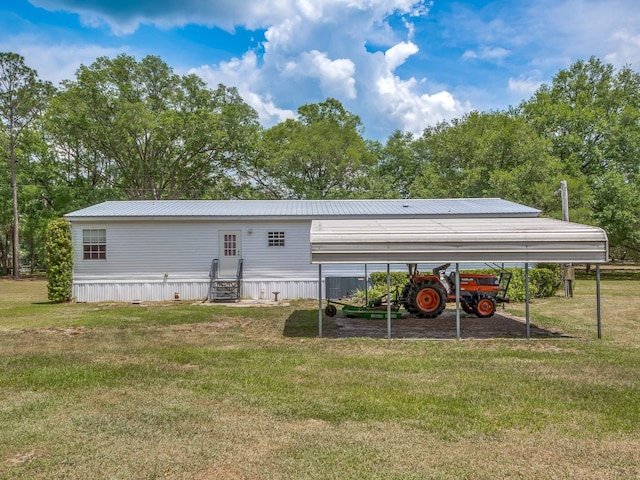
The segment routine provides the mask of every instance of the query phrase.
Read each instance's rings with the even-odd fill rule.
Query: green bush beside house
[[[47,227],[45,249],[46,276],[48,283],[48,299],[53,302],[61,302],[70,301],[72,297],[73,261],[73,248],[70,225],[65,219],[59,218],[49,222]]]

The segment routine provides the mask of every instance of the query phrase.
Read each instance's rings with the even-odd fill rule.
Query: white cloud
[[[542,0],[542,4],[532,3],[529,11],[524,12],[532,17],[532,23],[523,29],[533,41],[540,57],[548,56],[558,61],[553,65],[557,67],[559,62],[586,60],[593,55],[619,66],[628,60],[638,62],[637,37],[640,33],[640,10],[636,2],[629,0]],[[570,65],[564,64],[560,68],[566,68]]]
[[[474,108],[503,108],[507,102],[516,103],[539,88],[541,78],[548,78],[577,60],[596,56],[619,67],[630,62],[637,71],[640,63],[640,10],[632,0],[540,0],[536,2],[491,2],[481,7],[469,0],[465,0],[450,8],[445,2],[433,22],[421,22],[433,3],[428,0],[230,0],[166,0],[117,2],[113,0],[28,0],[33,4],[52,11],[64,11],[79,15],[83,24],[101,28],[91,34],[107,36],[110,46],[119,40],[105,30],[120,36],[133,33],[142,25],[170,29],[190,24],[222,28],[230,32],[240,26],[264,36],[264,43],[242,55],[228,56],[222,60],[196,60],[190,65],[203,65],[193,70],[214,87],[218,83],[237,87],[243,98],[259,112],[262,122],[267,126],[295,115],[296,107],[333,96],[362,118],[364,125],[378,137],[398,128],[418,132],[426,126],[465,113],[471,106],[460,98],[472,99]],[[139,55],[162,50],[162,46],[105,48],[92,44],[83,45],[76,34],[45,37],[31,24],[32,39],[4,34],[0,48],[21,53],[42,77],[56,81],[72,77],[80,63],[91,64],[97,56],[128,53]],[[457,65],[451,65],[450,48],[459,48]],[[189,52],[185,53],[181,68],[188,71]],[[447,41],[446,58],[436,49]],[[225,46],[213,45],[218,59]],[[135,46],[136,34],[125,39]]]
[[[180,27],[189,24],[215,26],[231,31],[239,24],[249,29],[266,28],[271,25],[279,24],[290,18],[298,16],[314,22],[331,22],[337,19],[336,13],[353,12],[372,12],[378,19],[397,11],[412,16],[422,16],[427,14],[432,2],[425,0],[325,0],[321,1],[309,0],[230,0],[205,1],[199,0],[160,0],[152,2],[130,2],[126,4],[109,0],[29,0],[33,5],[52,11],[65,11],[78,14],[85,25],[94,26],[107,25],[116,34],[130,34],[143,24],[152,24],[162,28]]]
[[[271,126],[287,119],[295,117],[295,112],[277,107],[267,90],[260,94],[260,87],[265,85],[265,79],[257,65],[257,58],[254,52],[249,51],[241,58],[235,58],[228,62],[221,62],[216,68],[207,65],[192,69],[188,73],[195,73],[212,86],[223,84],[229,86],[235,86],[245,102],[255,109],[264,125]]]
[[[78,68],[82,65],[88,65],[94,62],[100,56],[113,56],[123,53],[123,49],[104,48],[96,45],[46,44],[42,44],[42,39],[30,36],[20,36],[11,38],[0,44],[0,51],[12,51],[23,56],[27,65],[37,71],[39,78],[50,81],[55,85],[64,80],[73,79]]]
[[[417,90],[417,82],[414,78],[404,81],[395,76],[381,77],[376,84],[379,93],[380,105],[382,112],[390,116],[401,130],[419,134],[428,126],[433,125],[444,120],[449,120],[460,116],[470,109],[470,105],[464,105],[449,92],[443,91],[432,94],[420,94]]]
[[[314,50],[310,52],[304,52],[301,56],[301,60],[297,69],[301,76],[315,77],[319,79],[322,90],[326,96],[339,97],[350,99],[356,98],[356,92],[354,75],[355,73],[355,65],[350,59],[342,59],[330,60],[325,53]]]
[[[255,109],[258,114],[262,124],[268,127],[284,121],[288,119],[296,117],[296,113],[290,110],[282,109],[277,107],[269,95],[262,96],[252,91],[240,91],[242,97],[245,102],[253,108]]]
[[[243,99],[259,113],[262,123],[269,126],[295,116],[294,111],[276,107],[273,97],[269,92],[270,82],[269,78],[270,74],[268,68],[261,69],[258,65],[258,60],[255,52],[249,51],[241,58],[234,58],[227,62],[222,62],[217,66],[211,66],[207,65],[192,69],[188,73],[195,73],[212,86],[221,83],[230,86],[236,86]],[[330,60],[324,53],[316,51],[302,53],[298,62],[291,60],[284,65],[281,72],[282,76],[312,77],[318,79],[325,95],[351,99],[356,97],[354,73],[355,69],[354,63],[347,59]]]
[[[132,2],[124,8],[106,0],[29,0],[35,4],[51,10],[63,10],[78,13],[86,24],[107,26],[116,34],[132,33],[142,24],[151,24],[164,28],[192,23],[200,25],[217,26],[230,31],[241,25],[247,29],[263,29],[265,41],[255,50],[248,51],[243,55],[190,69],[214,88],[218,83],[237,87],[242,98],[258,112],[262,123],[267,127],[295,115],[295,110],[303,104],[323,101],[329,96],[337,98],[350,110],[359,115],[374,137],[385,135],[397,128],[418,133],[427,126],[462,114],[471,107],[458,101],[446,88],[435,89],[425,78],[403,77],[394,71],[420,52],[415,37],[417,17],[426,15],[432,4],[426,0],[261,0],[204,2],[200,0]],[[386,52],[371,53],[364,46],[373,41],[377,46],[388,46]],[[392,25],[390,15],[402,21]]]
[[[387,66],[390,71],[394,71],[399,66],[405,63],[408,58],[419,51],[418,47],[413,42],[401,42],[388,49],[385,53],[385,57],[387,64]]]
[[[462,115],[470,109],[469,105],[463,104],[447,91],[442,91],[430,94],[420,92],[426,83],[425,78],[419,81],[412,77],[405,81],[392,72],[396,65],[396,61],[390,61],[387,57],[390,51],[393,59],[404,58],[404,56],[396,53],[412,51],[404,46],[397,45],[386,51],[383,59],[378,61],[378,67],[373,76],[374,89],[368,92],[370,99],[374,99],[379,113],[385,114],[397,128],[417,134],[421,133],[427,126],[433,125],[443,120],[448,120]]]
[[[522,76],[522,75],[517,78],[509,78],[508,83],[508,87],[510,91],[520,94],[524,96],[529,96],[533,94],[541,86],[543,82],[539,80],[536,76]]]
[[[462,56],[464,60],[476,59],[492,61],[500,61],[507,57],[511,52],[504,48],[500,47],[496,47],[492,48],[484,46],[477,51],[471,49],[464,52]]]
[[[609,43],[614,50],[605,56],[605,61],[619,67],[630,64],[637,70],[640,65],[640,33],[634,34],[630,33],[627,31],[621,31],[619,32],[615,32],[611,37]]]
[[[292,114],[294,109],[305,103],[322,101],[329,96],[337,98],[348,108],[362,118],[365,126],[376,124],[372,135],[388,134],[393,129],[405,129],[418,133],[427,126],[463,113],[469,109],[447,91],[429,92],[426,80],[413,78],[403,79],[393,71],[419,52],[418,46],[410,40],[414,31],[413,23],[403,19],[405,41],[396,39],[399,33],[388,26],[384,28],[387,13],[399,7],[409,14],[418,13],[410,7],[426,4],[401,0],[390,2],[372,0],[367,3],[353,0],[314,2],[322,8],[322,16],[318,18],[317,9],[304,10],[300,7],[292,14],[268,27],[265,33],[264,54],[259,62],[255,53],[249,52],[239,59],[199,68],[194,71],[210,82],[220,82],[238,87],[242,97],[259,112],[263,123],[270,125]],[[385,52],[370,53],[364,47],[371,35],[378,41],[393,41]]]

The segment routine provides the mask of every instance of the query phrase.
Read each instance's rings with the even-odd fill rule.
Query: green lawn
[[[0,479],[127,479],[150,478],[193,479],[354,479],[639,478],[640,467],[640,282],[626,279],[603,280],[603,340],[596,339],[594,280],[578,280],[573,300],[560,297],[537,301],[530,307],[533,324],[561,330],[573,338],[412,341],[372,339],[317,339],[315,302],[302,302],[284,307],[205,307],[178,301],[167,305],[66,304],[54,305],[46,302],[46,285],[39,281],[0,281]],[[524,305],[510,305],[508,310],[522,315]]]

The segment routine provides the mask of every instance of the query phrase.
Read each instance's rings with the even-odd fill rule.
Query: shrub
[[[517,302],[522,302],[526,300],[525,283],[525,278],[524,269],[520,268],[515,268],[513,269],[507,269],[512,275],[507,293],[507,297],[511,300]],[[530,297],[535,297],[536,287],[530,282],[529,289]]]
[[[72,296],[72,283],[73,249],[70,225],[65,219],[59,218],[50,221],[47,227],[46,236],[45,251],[46,274],[48,282],[48,297],[50,301],[57,302],[63,302],[71,300]]]
[[[391,282],[391,287],[397,286],[401,287],[405,285],[408,281],[408,272],[394,271],[390,272]],[[386,293],[387,275],[386,271],[384,272],[371,272],[370,277],[372,287],[384,285]]]
[[[562,285],[561,274],[561,269],[558,264],[537,264],[536,267],[529,269],[529,290],[530,298],[543,298],[553,296]],[[521,302],[525,301],[526,297],[525,286],[525,276],[523,267],[514,269],[508,269],[512,274],[511,280],[507,294],[512,301]]]
[[[562,284],[561,275],[559,264],[557,269],[542,267],[538,265],[538,266],[530,271],[530,283],[535,286],[536,292],[535,296],[541,298],[550,297],[555,294]]]
[[[384,272],[373,272],[369,275],[371,286],[366,292],[363,290],[357,290],[352,297],[352,301],[359,304],[364,304],[366,299],[370,300],[386,295],[387,291],[387,274],[385,270]],[[391,284],[391,289],[392,299],[394,296],[397,289],[399,295],[402,291],[402,289],[408,282],[408,272],[394,271],[390,272]]]
[[[358,290],[354,293],[352,297],[352,301],[356,304],[360,304],[365,305],[366,301],[370,302],[375,299],[386,296],[387,292],[387,285],[377,285],[373,286],[366,291],[362,290]],[[402,291],[402,285],[393,286],[392,284],[391,289],[391,298],[394,299],[396,295],[400,295]],[[406,284],[406,278],[405,281]]]

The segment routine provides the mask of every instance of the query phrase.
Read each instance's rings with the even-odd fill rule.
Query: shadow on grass
[[[284,327],[283,334],[286,337],[299,337],[312,338],[318,336],[318,311],[314,309],[315,310],[296,310],[286,319]],[[323,335],[326,335],[326,331],[332,327],[333,319],[329,319],[323,314]]]
[[[409,338],[440,339],[453,339],[457,338],[455,310],[446,310],[437,319],[421,319],[407,315],[391,321],[391,337],[396,339]],[[504,314],[497,314],[490,318],[481,319],[471,315],[461,314],[461,338],[526,338],[526,322],[522,319]],[[388,331],[387,320],[374,320],[345,317],[340,312],[334,317],[328,318],[323,315],[323,336],[327,338],[355,338],[359,337],[380,338],[387,338]],[[283,333],[284,337],[303,337],[312,338],[318,336],[318,310],[296,310],[286,320]],[[569,336],[561,332],[544,329],[530,323],[530,334],[532,338],[568,338]]]

